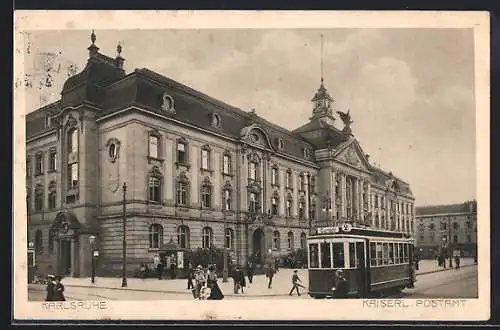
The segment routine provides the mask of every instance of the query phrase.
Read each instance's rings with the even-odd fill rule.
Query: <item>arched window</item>
[[[77,152],[79,148],[78,141],[78,132],[77,128],[71,128],[68,133],[68,152],[71,153]]]
[[[273,233],[273,237],[272,248],[275,250],[279,250],[280,248],[280,235],[279,231],[274,231]]]
[[[154,202],[161,202],[162,180],[162,176],[158,168],[158,167],[155,166],[149,173],[148,180],[148,200]]]
[[[190,235],[189,227],[185,226],[186,225],[182,225],[180,226],[179,226],[177,231],[178,241],[178,246],[183,249],[189,249]]]
[[[48,208],[51,209],[55,209],[56,207],[57,189],[57,185],[55,181],[51,181],[49,185],[48,205]]]
[[[38,211],[42,211],[44,206],[44,190],[42,186],[43,185],[37,185],[35,189],[35,210]]]
[[[179,206],[186,206],[188,205],[189,187],[189,182],[184,172],[183,171],[177,179],[176,186],[176,204]]]
[[[212,186],[208,177],[206,177],[203,182],[201,188],[201,206],[202,208],[206,208],[208,209],[212,207]]]
[[[290,250],[292,250],[294,247],[294,236],[293,232],[288,232],[287,238],[288,248]]]
[[[35,233],[35,248],[36,252],[41,253],[43,252],[43,235],[41,230],[37,230]]]
[[[159,249],[162,247],[163,239],[163,227],[159,224],[152,224],[149,228],[149,248],[154,249]]]
[[[207,249],[211,248],[213,240],[213,232],[211,228],[209,227],[204,227],[202,231],[202,247],[203,249]]]
[[[226,228],[225,233],[225,248],[229,249],[233,249],[234,247],[233,242],[234,244],[233,238],[234,240],[234,233],[232,229],[228,228]]]
[[[54,246],[55,232],[53,230],[49,230],[48,245],[48,249],[50,254],[52,254],[54,251]]]
[[[307,235],[305,233],[301,233],[300,238],[300,245],[301,249],[305,249],[307,245]]]

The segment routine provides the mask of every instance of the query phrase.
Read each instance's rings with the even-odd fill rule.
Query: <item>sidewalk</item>
[[[149,278],[148,279],[128,278],[126,288],[121,287],[122,278],[116,277],[96,277],[94,285],[89,278],[76,278],[68,277],[63,279],[63,284],[68,287],[81,287],[123,290],[170,293],[191,295],[191,291],[187,289],[187,279],[165,279],[161,280]],[[291,286],[292,269],[280,269],[273,278],[273,284],[271,289],[267,289],[267,278],[263,275],[256,275],[253,279],[253,284],[248,283],[248,278],[246,278],[247,283],[247,287],[244,294],[233,294],[233,279],[229,277],[227,283],[223,283],[221,277],[219,280],[219,285],[224,295],[237,297],[248,296],[260,297],[273,296],[287,296]],[[450,270],[449,266],[445,269],[437,266],[436,260],[421,260],[419,264],[419,269],[416,275],[423,275],[443,271]],[[308,274],[307,269],[299,269],[298,274],[304,286],[308,287]],[[474,266],[473,258],[463,258],[461,261],[461,267]],[[307,289],[302,289],[301,292],[307,293]],[[30,284],[30,286],[41,286],[36,284]]]

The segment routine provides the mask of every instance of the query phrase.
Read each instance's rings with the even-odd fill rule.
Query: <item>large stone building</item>
[[[439,205],[416,207],[416,246],[420,255],[424,258],[433,258],[441,253],[446,256],[449,256],[449,251],[459,252],[460,255],[468,257],[476,255],[477,251],[477,201],[468,201],[460,204]],[[447,245],[451,242],[451,246]]]
[[[242,111],[147,69],[137,69],[126,75],[119,46],[116,59],[100,54],[93,32],[88,61],[83,71],[66,80],[59,100],[27,115],[27,196],[29,240],[35,245],[38,268],[41,273],[57,272],[71,276],[89,276],[92,256],[89,236],[96,236],[96,246],[99,250],[97,275],[118,274],[122,267],[122,246],[123,184],[126,183],[127,262],[130,270],[144,262],[150,263],[156,253],[171,249],[184,250],[226,246],[234,260],[242,265],[254,254],[261,262],[270,256],[277,258],[304,246],[309,227],[343,222],[414,234],[414,199],[408,183],[373,166],[351,132],[349,113],[339,113],[345,128],[341,130],[334,126],[333,100],[322,83],[312,99],[311,120],[292,132],[265,120],[253,111]]]

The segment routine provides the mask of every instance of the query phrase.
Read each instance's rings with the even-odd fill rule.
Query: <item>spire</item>
[[[91,40],[91,44],[88,48],[90,57],[94,56],[98,52],[99,48],[95,45],[96,37],[94,30],[93,28],[92,31],[90,38]]]
[[[121,42],[118,42],[117,49],[117,58],[116,56],[115,61],[116,67],[120,68],[118,69],[123,69],[123,64],[125,60],[125,59],[121,57],[122,47],[122,46]]]
[[[313,102],[313,117],[319,118],[326,116],[334,120],[333,113],[331,106],[331,104],[334,100],[329,94],[327,90],[324,85],[324,79],[323,72],[324,74],[323,57],[323,47],[324,49],[323,40],[323,34],[320,35],[321,40],[320,65],[320,74],[321,80],[320,86],[311,101]]]

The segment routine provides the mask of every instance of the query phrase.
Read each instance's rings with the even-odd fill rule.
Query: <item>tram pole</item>
[[[453,268],[452,257],[452,242],[451,233],[452,235],[451,226],[451,218],[452,217],[448,216],[448,235],[449,239],[448,244],[449,262],[449,267],[452,268]]]

